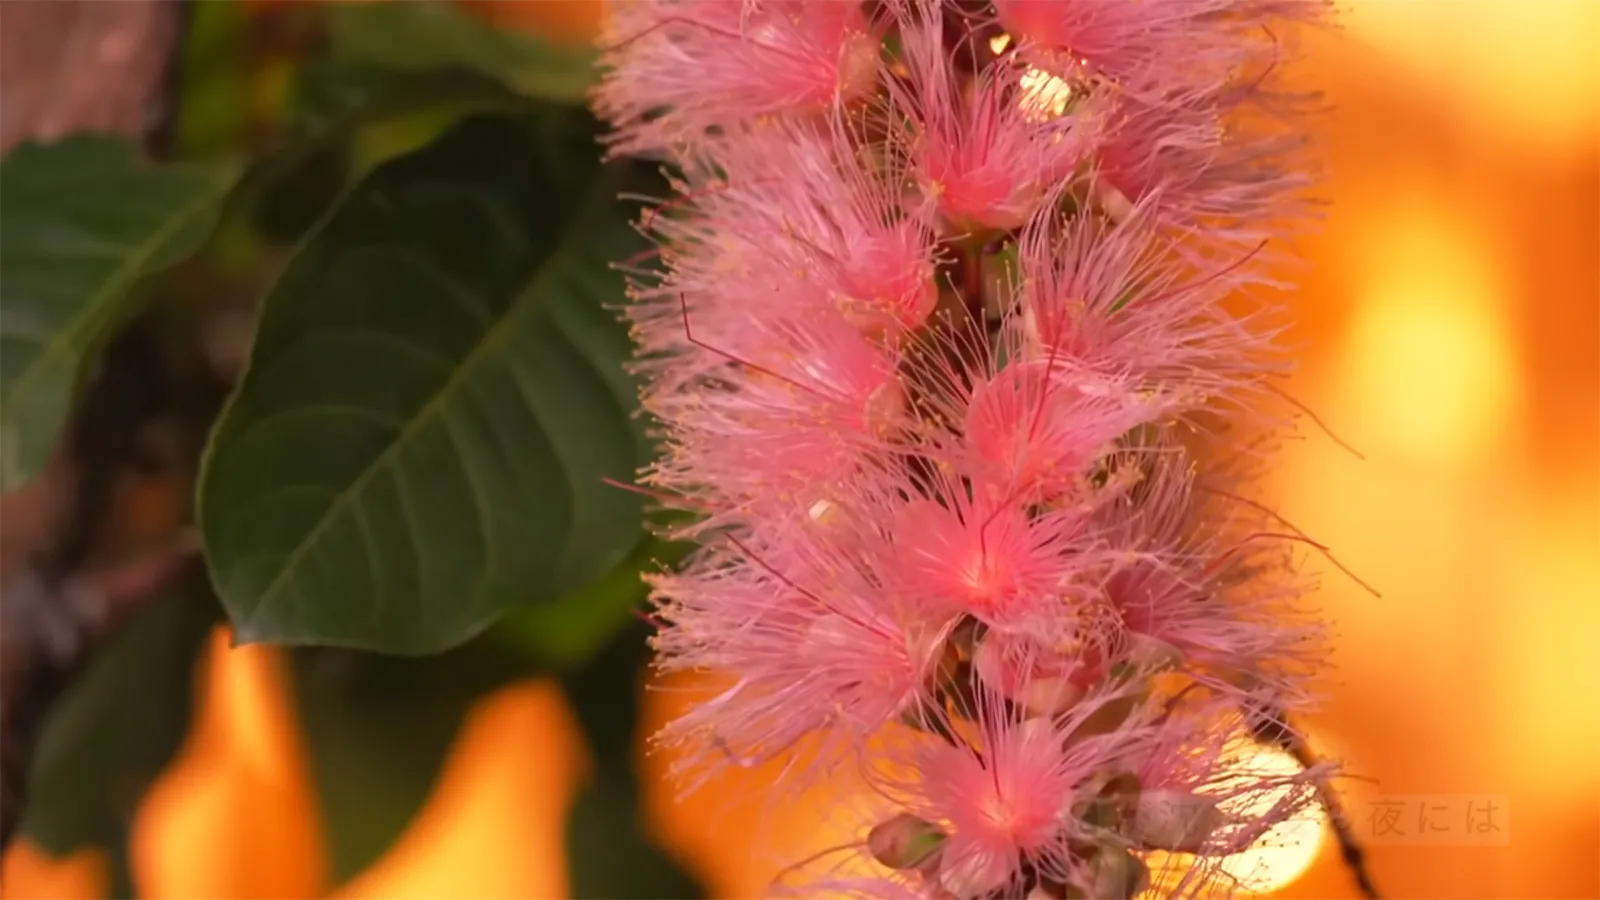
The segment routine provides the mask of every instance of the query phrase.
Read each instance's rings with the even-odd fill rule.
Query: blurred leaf
[[[0,491],[9,491],[39,471],[50,457],[88,358],[128,311],[130,289],[140,277],[175,264],[196,250],[208,235],[239,170],[234,164],[149,166],[140,160],[135,145],[118,139],[81,137],[50,145],[22,145],[0,162],[0,197],[4,197],[5,213],[0,219],[0,458]]]
[[[53,855],[64,855],[83,845],[104,847],[114,860],[111,896],[132,896],[125,853],[128,833],[138,801],[178,749],[187,728],[193,697],[193,680],[202,643],[216,619],[216,606],[198,584],[159,597],[121,629],[66,691],[52,712],[37,748],[22,829]]]
[[[245,5],[240,3],[189,3],[178,64],[181,88],[177,93],[174,120],[174,149],[185,158],[205,157],[236,151],[248,138],[252,117],[252,78],[248,40],[250,23]]]
[[[706,897],[707,891],[645,834],[641,817],[639,779],[636,768],[641,693],[649,651],[646,641],[650,630],[637,620],[613,634],[602,650],[579,668],[564,675],[563,686],[586,739],[595,768],[589,782],[580,793],[567,822],[567,851],[573,898],[604,900],[673,900]]]
[[[454,109],[464,112],[516,111],[540,107],[543,102],[514,91],[492,78],[470,70],[394,71],[342,58],[320,58],[307,61],[300,71],[292,95],[291,133],[298,137],[345,133],[370,122],[405,117],[435,109]]]
[[[491,634],[504,644],[521,649],[544,664],[560,668],[581,664],[600,651],[617,632],[634,620],[648,598],[648,586],[642,581],[641,574],[676,565],[691,547],[685,544],[664,542],[654,537],[645,537],[617,568],[576,592],[557,601],[517,609],[496,624]]]
[[[546,43],[526,34],[501,31],[449,4],[430,0],[415,0],[411,2],[332,4],[327,8],[329,40],[333,54],[399,70],[466,68],[496,78],[526,94],[553,101],[581,103],[593,78],[595,52],[589,47]]]
[[[378,859],[397,839],[428,798],[465,717],[473,703],[495,689],[533,673],[527,664],[474,643],[438,657],[404,658],[341,650],[314,649],[294,654],[295,692],[304,738],[309,751],[335,883],[343,883]]]
[[[622,782],[603,770],[580,791],[566,825],[567,853],[573,900],[696,900],[707,896],[707,890],[642,832],[640,816],[640,797],[636,783]]]
[[[426,144],[461,118],[478,113],[511,113],[535,108],[535,102],[482,75],[466,71],[398,73],[338,60],[313,59],[300,68],[282,143],[250,173],[240,193],[245,195],[255,224],[267,239],[286,243],[297,240],[329,211],[351,181],[364,176],[381,163]]]
[[[530,117],[468,119],[420,153],[387,163],[354,189],[334,215],[306,241],[264,303],[249,369],[212,435],[200,489],[199,516],[213,578],[242,639],[349,646],[415,655],[459,645],[516,604],[557,600],[614,567],[641,538],[641,501],[603,479],[628,480],[643,455],[631,417],[636,387],[623,369],[630,342],[607,305],[620,301],[624,285],[609,265],[642,246],[617,195],[637,170],[600,166],[594,151],[595,122],[581,111],[552,108]]]
[[[334,203],[346,185],[349,166],[347,148],[333,142],[320,142],[283,170],[281,176],[261,185],[262,190],[253,198],[252,220],[255,227],[264,239],[287,244],[297,240],[319,220]]]

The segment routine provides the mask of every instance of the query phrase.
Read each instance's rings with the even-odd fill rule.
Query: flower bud
[[[1085,806],[1074,812],[1082,821],[1091,826],[1117,832],[1122,830],[1124,823],[1132,819],[1136,810],[1141,790],[1139,777],[1131,772],[1121,772],[1106,780]]]
[[[1132,900],[1149,886],[1149,872],[1144,862],[1126,850],[1108,848],[1096,858],[1094,863],[1091,896],[1100,900]]]
[[[1142,792],[1139,797],[1130,837],[1147,848],[1190,853],[1198,852],[1225,821],[1224,815],[1211,800],[1184,792],[1157,789]]]
[[[1038,660],[1024,656],[1020,659],[1009,658],[1005,640],[992,636],[978,644],[972,664],[983,681],[1035,715],[1049,716],[1069,709],[1083,698],[1085,690],[1075,678],[1079,670],[1075,664],[1059,665],[1045,665]]]
[[[915,869],[931,861],[943,845],[946,835],[936,827],[912,815],[902,813],[873,827],[869,833],[867,843],[872,856],[883,865],[899,870]]]
[[[1160,672],[1175,668],[1183,661],[1181,651],[1173,645],[1149,635],[1133,632],[1126,634],[1127,646],[1127,660],[1142,671],[1151,673]]]
[[[1124,725],[1148,700],[1148,692],[1142,688],[1116,694],[1100,701],[1097,706],[1082,719],[1072,731],[1067,740],[1069,744],[1094,736],[1112,733]],[[1117,674],[1114,666],[1113,677]]]

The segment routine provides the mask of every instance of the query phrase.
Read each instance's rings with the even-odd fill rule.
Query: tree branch
[[[1368,900],[1382,900],[1368,866],[1364,850],[1350,825],[1337,795],[1325,778],[1318,778],[1316,785],[1318,800],[1328,815],[1343,860],[1362,896]],[[1282,749],[1308,770],[1318,764],[1318,759],[1302,736],[1288,724],[1286,713],[1273,705],[1249,711],[1252,734],[1260,742]]]

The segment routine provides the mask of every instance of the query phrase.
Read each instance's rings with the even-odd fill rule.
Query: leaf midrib
[[[27,394],[26,389],[49,362],[60,356],[87,324],[99,318],[94,312],[113,295],[122,293],[145,269],[154,257],[181,228],[194,220],[221,194],[226,193],[233,181],[228,166],[212,170],[199,170],[212,176],[209,187],[153,233],[148,240],[137,245],[136,252],[95,290],[77,315],[70,317],[66,326],[39,345],[40,349],[33,362],[26,368],[1,392],[9,402]]]
[[[511,333],[510,325],[522,316],[539,312],[540,304],[522,300],[534,293],[581,229],[568,226],[532,277],[523,284],[512,307],[492,325],[484,336],[433,394],[424,402],[384,449],[350,483],[335,494],[315,523],[289,553],[278,573],[256,597],[246,621],[239,625],[253,624],[258,611],[268,606],[289,580],[306,554],[315,546],[329,524],[342,514],[353,499],[364,492],[370,479],[378,472],[389,467],[401,450],[407,446],[424,424],[431,421],[439,414],[445,400],[454,395],[486,357],[488,352]],[[576,208],[570,221],[575,225],[586,220],[585,213],[591,210],[598,194],[602,197],[611,187],[614,178],[602,168]]]

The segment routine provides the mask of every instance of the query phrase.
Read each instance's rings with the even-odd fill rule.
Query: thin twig
[[[1362,896],[1371,900],[1382,900],[1368,867],[1365,852],[1353,830],[1336,793],[1326,777],[1318,777],[1315,782],[1318,799],[1328,816],[1344,862]],[[1287,724],[1287,713],[1275,706],[1264,706],[1251,711],[1251,728],[1253,736],[1259,741],[1279,748],[1288,753],[1307,770],[1313,769],[1320,761],[1302,736]]]

